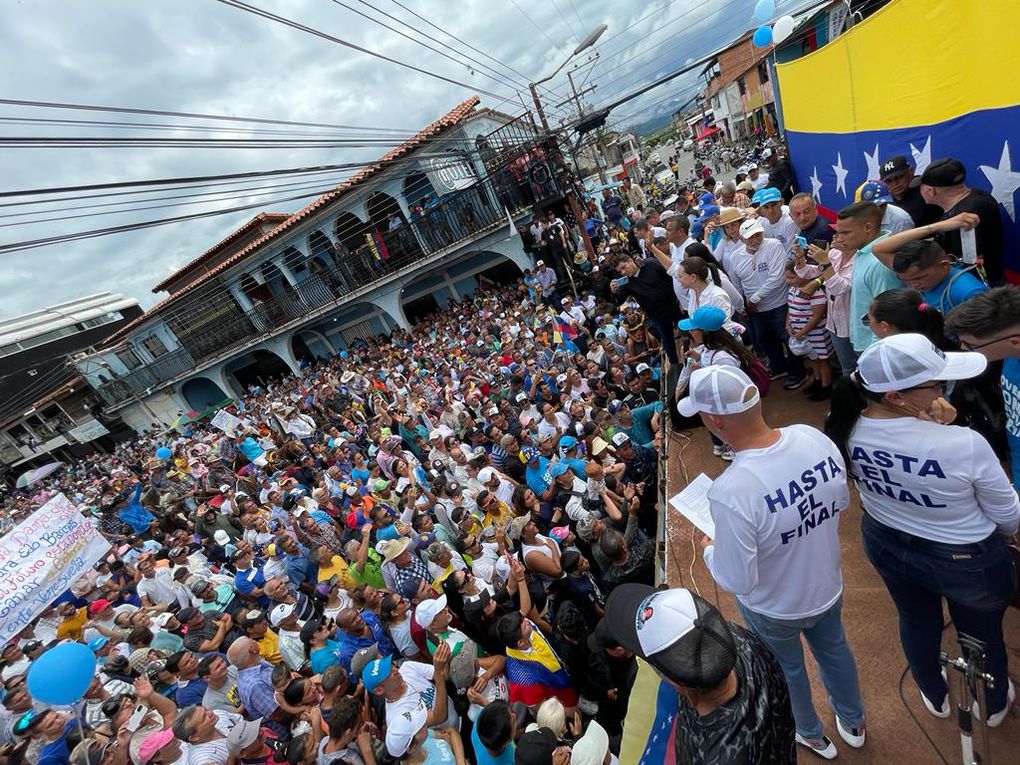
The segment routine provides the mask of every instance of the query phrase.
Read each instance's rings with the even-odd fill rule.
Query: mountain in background
[[[621,131],[631,131],[642,137],[656,133],[669,125],[672,117],[671,113],[667,111],[661,114],[652,116],[641,122],[630,122],[626,125],[620,125],[618,129]]]

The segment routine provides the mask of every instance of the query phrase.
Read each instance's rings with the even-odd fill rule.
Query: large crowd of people
[[[949,716],[946,682],[937,664],[944,598],[958,629],[984,641],[995,686],[982,710],[988,725],[1001,725],[1014,698],[1002,635],[1002,616],[1015,591],[1016,573],[1005,544],[1020,515],[1020,288],[1003,286],[1001,224],[955,160],[934,161],[918,179],[904,157],[889,157],[853,204],[831,214],[795,188],[781,145],[762,149],[724,183],[703,168],[698,186],[681,186],[669,200],[636,183],[602,190],[577,220],[551,209],[520,232],[536,264],[517,284],[487,285],[414,326],[302,364],[302,374],[252,385],[227,411],[236,419],[153,429],[4,500],[5,533],[61,491],[112,545],[108,553],[1,650],[0,758],[11,765],[169,765],[438,763],[617,764],[639,656],[678,692],[676,762],[795,762],[798,745],[830,760],[837,753],[813,704],[800,641],[803,634],[821,668],[842,742],[864,747],[867,723],[853,653],[843,631],[838,519],[856,483],[864,510],[863,545],[899,611],[902,646],[927,709],[937,717]],[[655,589],[660,463],[666,433],[704,425],[718,457],[730,463],[709,494],[716,535],[702,540],[705,563],[720,586],[736,597],[744,626],[727,622],[715,607],[684,589]],[[54,709],[33,699],[25,682],[35,660],[66,640],[85,644],[97,658],[95,677],[81,701]],[[773,384],[831,406],[825,433],[805,425],[771,428],[761,402]],[[978,263],[962,263],[969,231],[976,233]],[[1013,485],[999,463],[1012,453]]]

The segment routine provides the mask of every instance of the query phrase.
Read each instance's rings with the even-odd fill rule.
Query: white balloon
[[[773,26],[773,40],[774,44],[779,44],[789,37],[793,31],[795,23],[792,15],[786,15],[778,18]]]

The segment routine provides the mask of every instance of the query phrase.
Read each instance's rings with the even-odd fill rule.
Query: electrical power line
[[[234,122],[343,129],[378,131],[402,130],[394,128],[384,128],[327,123],[281,120],[277,119],[234,116],[137,108],[93,105],[0,98],[0,105],[63,110],[74,110],[176,117]]]
[[[240,0],[214,0],[219,3],[278,23],[379,59],[433,78],[499,99],[500,95],[491,91],[483,90],[469,84],[391,57],[329,34],[317,29],[265,10]]]

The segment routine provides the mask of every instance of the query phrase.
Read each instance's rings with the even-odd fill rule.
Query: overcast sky
[[[91,104],[399,128],[415,131],[481,88],[510,100],[482,95],[482,104],[517,114],[524,110],[516,93],[506,84],[451,62],[329,0],[251,0],[252,4],[390,56],[471,85],[473,89],[443,82],[210,0],[32,0],[5,4],[0,34],[0,96],[10,99]],[[754,0],[618,0],[611,4],[589,0],[515,0],[496,4],[488,0],[399,0],[408,7],[531,79],[550,73],[588,32],[600,23],[609,24],[592,65],[582,56],[577,78],[600,86],[586,100],[596,106],[708,53],[749,28]],[[2,255],[0,317],[7,317],[105,289],[136,297],[145,308],[166,296],[150,293],[153,285],[249,219],[258,209]],[[265,170],[372,159],[386,149],[7,148],[0,156],[0,190],[7,190]],[[98,212],[94,210],[49,211],[76,203],[0,208],[0,244],[256,203],[272,211],[294,212],[309,200],[272,201],[303,192],[285,189],[269,194],[123,214],[34,223],[25,220]],[[620,107],[614,115],[636,123],[689,99],[697,72]],[[104,128],[33,126],[2,122],[0,136],[94,136],[155,134]],[[102,113],[0,106],[0,117],[171,121],[166,118],[124,117]],[[463,51],[463,46],[431,29],[390,0],[368,0],[373,6],[425,30],[436,48],[441,40]],[[550,107],[563,97],[567,80],[563,74],[549,84],[558,93],[545,98]],[[343,0],[348,5],[397,27],[359,0]],[[159,135],[190,137],[209,134],[159,131]],[[175,194],[166,188],[150,197]],[[92,199],[82,205],[117,199]],[[800,5],[787,0],[778,7]]]

